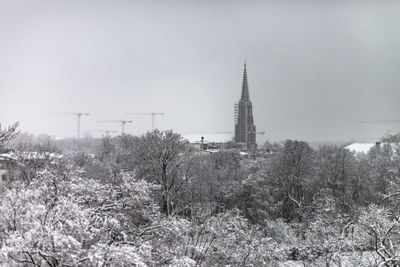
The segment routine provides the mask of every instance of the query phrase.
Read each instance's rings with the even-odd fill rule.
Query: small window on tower
[[[2,174],[2,181],[7,181],[7,176],[4,174]]]

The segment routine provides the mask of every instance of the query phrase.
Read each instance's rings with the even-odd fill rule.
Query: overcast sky
[[[243,64],[247,60],[250,95],[257,130],[267,132],[260,140],[282,140],[287,138],[309,140],[342,140],[380,137],[387,130],[400,132],[400,124],[355,124],[360,120],[400,120],[400,1],[148,1],[85,1],[0,1],[0,123],[4,126],[20,120],[21,130],[36,134],[43,133],[59,137],[76,135],[76,120],[74,116],[52,114],[58,112],[91,112],[90,116],[82,117],[82,132],[107,129],[120,131],[120,124],[97,123],[98,120],[132,119],[133,123],[126,128],[128,133],[139,134],[151,128],[151,116],[127,116],[126,112],[165,112],[165,116],[156,117],[156,126],[161,129],[172,129],[183,134],[215,133],[234,130],[233,106],[240,98]]]

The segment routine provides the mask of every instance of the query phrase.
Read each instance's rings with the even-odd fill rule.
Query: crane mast
[[[150,115],[152,119],[152,131],[156,130],[155,129],[155,116],[158,115],[165,115],[165,113],[159,112],[143,112],[141,113],[127,113],[127,115]]]
[[[103,123],[120,123],[121,125],[121,134],[124,135],[125,133],[125,124],[128,123],[132,123],[132,121],[130,120],[101,120],[103,121],[98,121],[96,122]]]
[[[77,139],[80,139],[80,134],[81,122],[81,118],[82,116],[86,116],[90,115],[90,113],[80,112],[55,112],[50,114],[65,115],[76,115],[77,119]]]
[[[80,120],[82,115],[91,115],[88,113],[84,113],[79,112],[75,113],[77,116],[77,139],[80,139]]]

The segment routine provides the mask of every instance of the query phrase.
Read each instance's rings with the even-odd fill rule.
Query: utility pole
[[[128,123],[132,123],[132,121],[131,120],[127,121],[129,120],[101,120],[103,121],[98,121],[96,122],[103,123],[121,123],[121,129],[122,127],[121,132],[123,136],[125,133],[125,124]]]
[[[142,113],[127,113],[127,115],[151,115],[152,119],[152,131],[156,130],[155,129],[155,116],[158,115],[165,115],[165,113],[157,112],[144,112]]]

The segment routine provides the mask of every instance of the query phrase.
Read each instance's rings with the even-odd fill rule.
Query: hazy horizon
[[[126,133],[141,134],[151,129],[151,116],[127,116],[128,112],[164,112],[165,116],[156,116],[156,125],[160,130],[171,129],[182,134],[209,134],[234,130],[234,105],[240,98],[243,62],[247,61],[250,97],[257,131],[266,131],[265,135],[256,137],[258,142],[292,139],[311,141],[330,141],[364,140],[382,137],[388,130],[393,133],[400,132],[400,123],[356,124],[363,120],[400,120],[400,114],[400,26],[400,2],[384,1],[121,1],[0,1],[0,74],[0,122],[3,127],[20,120],[20,131],[36,134],[44,133],[56,137],[76,137],[76,116],[55,114],[59,112],[90,112],[91,116],[83,116],[81,122],[81,135],[93,130],[114,130],[120,132],[121,126],[116,123],[96,123],[100,120],[133,120],[126,127]],[[92,136],[102,136],[101,132],[92,132]]]

